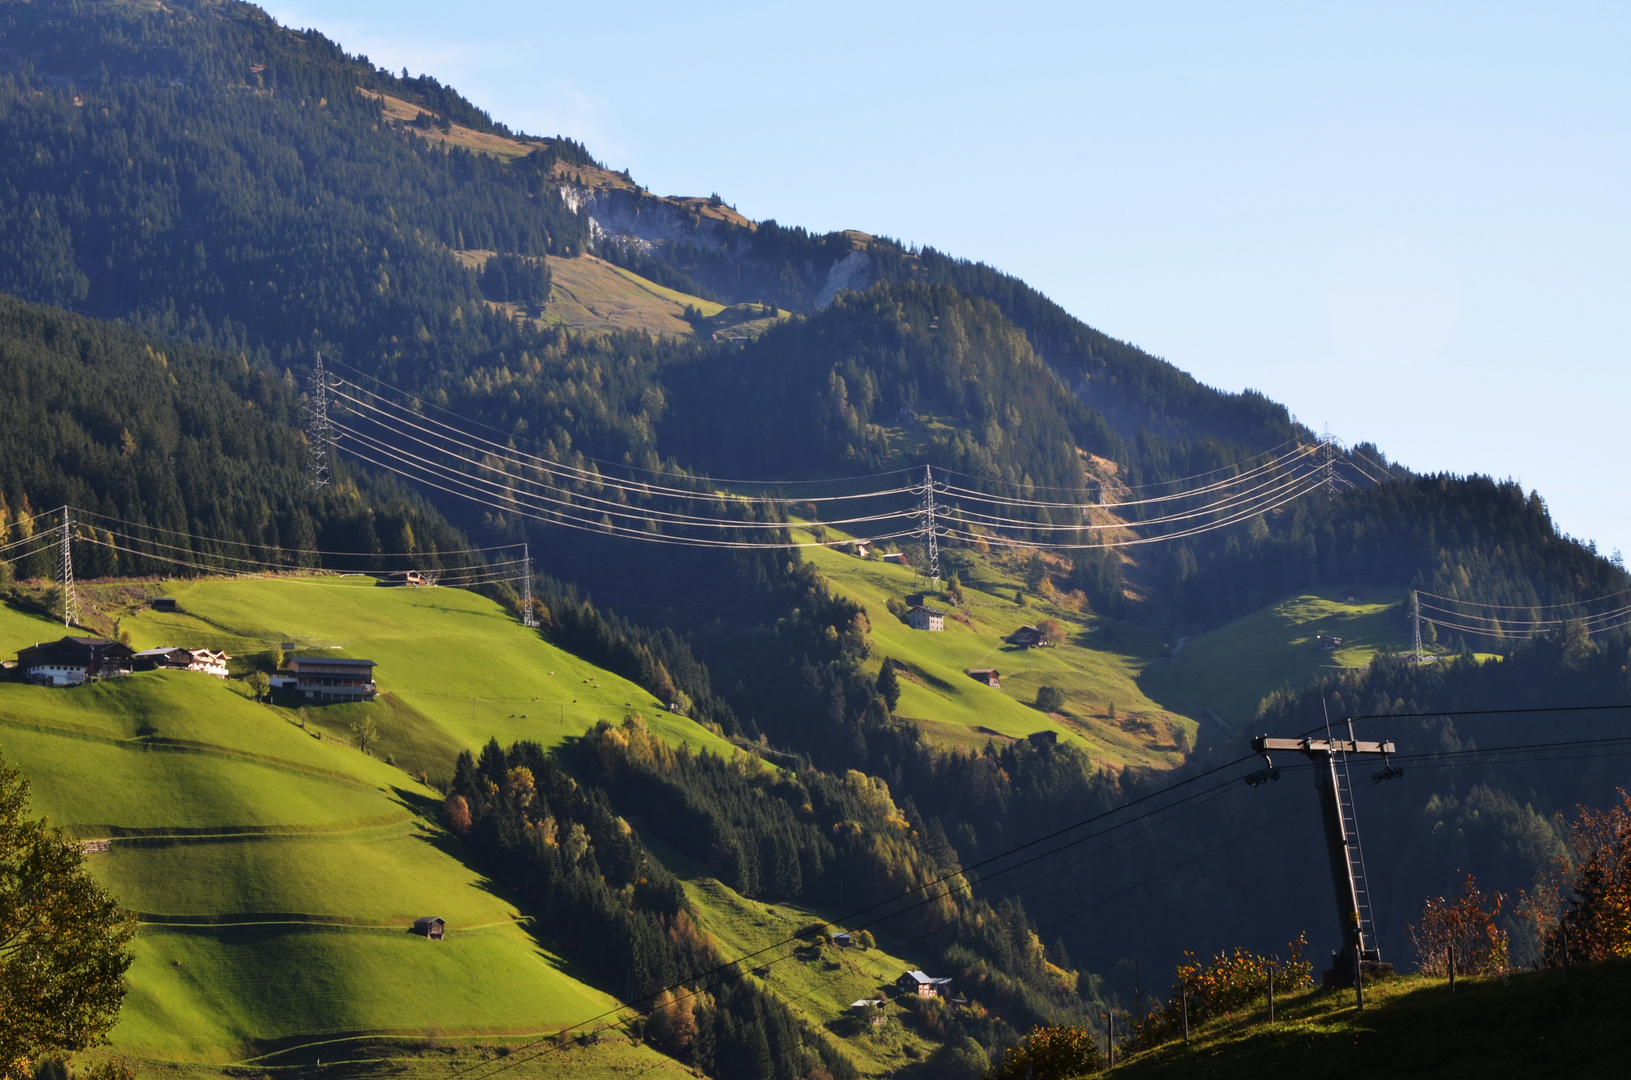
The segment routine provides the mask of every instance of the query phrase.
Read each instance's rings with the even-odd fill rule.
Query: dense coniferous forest
[[[1174,778],[1106,769],[1071,747],[1021,742],[957,751],[934,748],[867,676],[872,612],[837,594],[796,551],[672,548],[540,523],[381,475],[342,452],[332,489],[306,485],[301,381],[319,348],[345,378],[574,469],[712,493],[711,476],[831,480],[932,465],[976,484],[1086,504],[1106,489],[1090,469],[1111,469],[1125,490],[1166,490],[1184,477],[1237,473],[1311,434],[1260,393],[1225,394],[1077,320],[1019,280],[981,264],[860,235],[716,221],[660,243],[595,231],[571,172],[599,168],[585,147],[561,138],[530,140],[513,161],[454,147],[386,119],[380,93],[477,132],[520,138],[428,75],[389,74],[314,32],[289,32],[244,4],[0,4],[0,294],[0,541],[62,502],[183,540],[179,558],[230,553],[310,566],[304,551],[462,552],[473,544],[532,540],[543,634],[782,762],[760,773],[662,748],[638,724],[603,729],[556,755],[525,744],[460,760],[449,818],[491,874],[565,931],[560,945],[614,993],[652,992],[718,960],[690,925],[683,892],[639,839],[658,838],[747,895],[843,908],[917,883],[1150,792]],[[1366,445],[1335,456],[1347,487],[1176,544],[1071,553],[1066,578],[1098,612],[1171,638],[1218,626],[1313,585],[1385,585],[1510,606],[1518,617],[1628,587],[1624,569],[1556,531],[1538,494],[1482,477],[1414,476]],[[1201,859],[1221,833],[1259,828],[1303,774],[1276,786],[1218,795],[1205,827],[1179,819],[1012,900],[984,885],[948,910],[971,916],[923,946],[1001,1019],[944,1036],[1001,1045],[1029,1023],[1094,1015],[1111,993],[1087,975],[1061,986],[1070,955],[1104,975],[1120,961],[1292,936],[1327,904],[1318,835],[1306,814],[1240,855],[1234,885]],[[1385,941],[1396,952],[1417,894],[1465,867],[1506,892],[1528,886],[1559,847],[1550,816],[1613,781],[1603,762],[1464,773],[1412,768],[1403,784],[1380,785],[1363,810],[1397,846],[1376,849]],[[1316,715],[1626,700],[1626,641],[1569,631],[1480,665],[1469,656],[1417,667],[1385,656],[1367,671],[1269,699],[1258,723],[1301,733]],[[768,301],[795,314],[747,343],[623,330],[572,331],[514,314],[551,295],[549,263],[591,251],[658,283],[711,301]],[[771,995],[743,980],[705,1000],[682,1046],[667,1019],[645,1029],[649,1040],[715,1077],[845,1075],[844,1066]],[[1427,718],[1392,727],[1421,751],[1494,744],[1473,721]],[[81,574],[171,574],[177,567],[98,544]],[[1085,901],[1136,887],[1149,899],[1119,926],[1073,915]],[[558,490],[640,508],[640,491],[582,480]],[[1557,717],[1557,730],[1608,733],[1613,722]],[[1224,757],[1200,752],[1178,775],[1196,775]],[[761,514],[720,499],[718,514]],[[465,252],[497,252],[475,270]],[[17,572],[48,575],[40,557]]]
[[[0,491],[0,542],[44,531],[56,523],[27,520],[65,504],[97,516],[81,517],[82,525],[115,546],[87,545],[80,572],[86,576],[186,573],[188,562],[226,569],[325,565],[319,551],[360,553],[356,558],[328,557],[326,565],[339,569],[393,569],[401,564],[368,553],[421,551],[415,562],[434,568],[465,564],[468,541],[420,496],[393,479],[343,470],[336,485],[315,491],[307,480],[307,444],[299,429],[301,402],[293,379],[280,379],[234,355],[144,337],[121,327],[0,297]],[[49,556],[26,559],[16,570],[24,576],[49,576]],[[133,547],[108,535],[110,530],[153,542]]]

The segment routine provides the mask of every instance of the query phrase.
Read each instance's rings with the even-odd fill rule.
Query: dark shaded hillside
[[[582,251],[587,223],[564,206],[548,171],[557,154],[547,148],[512,166],[461,150],[445,151],[380,123],[380,104],[358,92],[361,85],[434,102],[474,123],[492,126],[438,86],[392,79],[319,36],[282,30],[256,8],[189,4],[156,13],[114,3],[82,7],[46,3],[8,5],[0,46],[10,70],[0,78],[0,191],[0,290],[142,321],[162,331],[299,356],[299,342],[324,341],[343,353],[385,355],[432,333],[473,348],[459,325],[481,309],[475,277],[451,255],[454,248],[491,248],[531,255]]]
[[[291,565],[318,565],[313,549],[336,551],[453,551],[452,556],[424,558],[427,565],[463,563],[464,538],[421,498],[394,481],[344,471],[336,486],[318,490],[309,487],[298,396],[293,385],[250,366],[243,357],[153,340],[124,328],[0,297],[0,490],[0,507],[10,506],[10,522],[0,517],[0,541],[8,524],[14,540],[23,535],[21,519],[66,503],[129,524],[100,523],[168,544],[148,551],[186,561],[202,554]],[[81,575],[172,573],[176,564],[84,544],[79,568]],[[18,567],[23,574],[45,576],[50,570],[43,555]],[[331,560],[329,565],[371,569],[373,560]],[[144,526],[173,531],[155,537]]]
[[[772,330],[740,352],[685,365],[664,373],[671,401],[662,441],[683,459],[720,470],[754,459],[763,473],[813,477],[926,463],[1015,484],[1036,484],[1085,496],[1086,485],[1077,446],[1105,457],[1121,457],[1124,449],[1100,418],[1068,395],[1032,351],[1025,337],[990,304],[969,299],[949,288],[907,284],[842,295],[826,311]],[[740,413],[736,424],[714,425],[710,403],[729,399]]]
[[[1331,500],[1313,499],[1296,503],[1262,525],[1206,544],[1176,545],[1162,553],[1170,588],[1170,623],[1177,627],[1214,626],[1260,608],[1289,593],[1317,584],[1403,586],[1482,603],[1509,605],[1512,620],[1539,618],[1546,606],[1598,598],[1631,586],[1631,576],[1590,548],[1558,532],[1537,492],[1527,494],[1513,481],[1439,475],[1350,490]],[[1479,650],[1492,647],[1488,640],[1473,640]]]

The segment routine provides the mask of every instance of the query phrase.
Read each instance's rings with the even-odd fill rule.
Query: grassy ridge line
[[[434,778],[450,778],[451,755],[426,758],[421,743],[444,749],[478,748],[493,736],[502,743],[529,738],[548,746],[589,729],[600,719],[618,722],[631,710],[643,711],[657,735],[726,757],[737,753],[730,743],[687,719],[672,715],[643,688],[551,646],[538,635],[521,629],[510,615],[482,596],[452,588],[398,589],[376,587],[371,579],[208,580],[175,583],[171,589],[186,610],[234,631],[212,643],[244,654],[286,641],[298,642],[292,653],[334,648],[347,655],[377,660],[376,681],[401,709],[398,714],[374,712],[385,734],[378,753],[395,755],[398,765],[412,773],[424,768]],[[181,639],[212,645],[205,628],[185,614],[169,615],[144,610],[130,614],[123,623],[141,647]],[[336,732],[322,721],[316,725],[345,739],[344,725],[361,706],[327,706],[299,710],[309,724],[324,717],[341,721]]]
[[[1276,1023],[1269,1025],[1264,1008],[1254,1008],[1194,1029],[1189,1047],[1175,1042],[1135,1057],[1114,1069],[1114,1075],[1150,1079],[1259,1080],[1264,1077],[1318,1077],[1433,1076],[1453,1080],[1510,1076],[1623,1077],[1631,1052],[1631,1026],[1624,1022],[1631,995],[1631,961],[1617,960],[1573,969],[1571,986],[1557,970],[1458,979],[1454,998],[1443,979],[1414,976],[1383,980],[1366,987],[1366,1011],[1356,1012],[1352,991],[1309,991],[1276,1001]]]

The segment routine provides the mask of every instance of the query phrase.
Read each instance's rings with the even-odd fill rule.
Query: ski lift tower
[[[1355,985],[1359,1007],[1363,1009],[1363,985],[1359,975],[1392,974],[1392,965],[1382,961],[1376,942],[1370,898],[1352,797],[1352,782],[1348,764],[1349,757],[1381,757],[1385,768],[1370,777],[1376,783],[1402,776],[1402,769],[1392,767],[1387,760],[1396,747],[1391,741],[1361,741],[1353,738],[1350,724],[1349,739],[1273,738],[1265,735],[1253,739],[1252,749],[1265,757],[1266,767],[1246,778],[1250,787],[1278,778],[1279,771],[1269,758],[1270,752],[1294,752],[1304,754],[1315,766],[1316,784],[1321,792],[1322,816],[1343,947],[1333,955],[1332,968],[1323,974],[1325,987]]]

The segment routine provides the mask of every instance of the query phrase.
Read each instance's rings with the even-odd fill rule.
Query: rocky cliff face
[[[569,178],[560,189],[566,204],[588,217],[592,246],[605,255],[612,244],[621,245],[661,261],[733,302],[768,300],[787,310],[810,311],[829,305],[840,291],[866,289],[877,280],[872,259],[865,249],[870,238],[858,233],[817,237],[748,220],[717,199],[657,197],[628,183],[583,183]]]
[[[728,221],[699,212],[692,203],[702,200],[677,200],[658,197],[639,189],[594,187],[566,184],[561,189],[563,198],[573,210],[583,212],[589,217],[592,241],[597,244],[610,239],[632,244],[648,251],[665,244],[695,245],[707,250],[718,250],[728,247],[738,234],[751,231]]]

